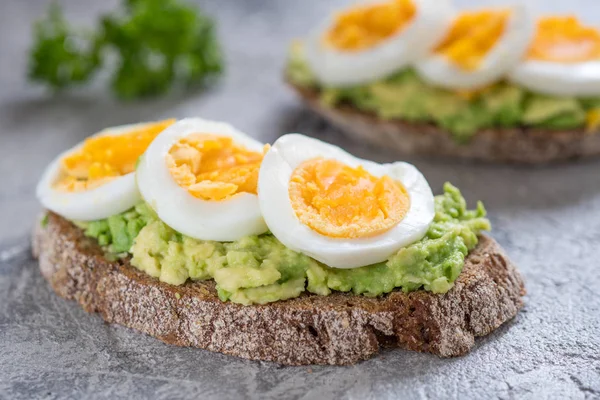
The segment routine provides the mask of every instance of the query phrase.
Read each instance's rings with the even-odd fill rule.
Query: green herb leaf
[[[105,53],[109,51],[116,55],[116,65],[111,78],[112,89],[121,98],[130,99],[163,94],[177,84],[186,87],[203,84],[223,71],[222,58],[215,34],[213,22],[196,8],[176,0],[125,0],[122,11],[103,16],[95,33],[81,33],[68,26],[58,5],[53,4],[47,17],[36,25],[30,59],[29,79],[44,83],[56,89],[62,89],[75,84],[88,81],[101,66]]]
[[[31,80],[45,83],[55,89],[61,89],[71,85],[86,82],[101,65],[98,42],[89,34],[73,31],[67,24],[57,3],[51,3],[47,18],[38,22],[35,26],[34,31],[35,42],[31,50],[28,75]]]

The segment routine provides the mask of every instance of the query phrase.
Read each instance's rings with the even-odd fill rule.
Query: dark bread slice
[[[338,127],[356,139],[395,150],[403,154],[410,154],[423,156],[450,157],[492,162],[527,164],[541,164],[553,162],[561,162],[600,155],[600,131],[591,133],[584,130],[549,130],[523,127],[486,129],[479,131],[467,144],[457,144],[446,130],[432,124],[422,123],[414,123],[398,120],[381,120],[374,114],[359,110],[351,105],[343,104],[332,108],[321,104],[318,90],[298,86],[289,82],[291,86],[311,109],[332,124]]]
[[[41,271],[59,297],[76,300],[87,312],[98,312],[107,322],[120,324],[143,332],[170,344],[196,347],[255,360],[266,360],[291,365],[316,364],[350,364],[372,357],[382,345],[433,353],[445,357],[466,354],[474,344],[474,337],[486,335],[514,316],[523,305],[524,285],[518,272],[495,241],[487,236],[481,236],[479,244],[468,256],[462,273],[451,290],[443,296],[421,291],[406,294],[398,291],[376,298],[340,293],[323,296],[304,294],[297,298],[263,305],[246,306],[218,300],[213,281],[191,282],[178,287],[162,283],[130,266],[128,260],[109,262],[95,241],[85,237],[80,229],[61,217],[50,213],[46,224],[37,228],[33,237],[33,253],[38,257]]]

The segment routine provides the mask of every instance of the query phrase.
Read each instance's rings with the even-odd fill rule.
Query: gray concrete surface
[[[256,137],[270,142],[283,132],[300,131],[340,145],[361,156],[381,161],[398,159],[394,155],[352,142],[305,111],[280,80],[286,43],[307,30],[333,4],[317,1],[204,1],[203,7],[217,18],[227,57],[227,75],[211,92],[169,96],[161,99],[124,104],[109,98],[100,82],[91,87],[57,97],[51,97],[41,88],[28,85],[24,78],[31,21],[42,13],[47,1],[2,0],[0,8],[0,399],[65,398],[246,398],[269,399],[386,398],[431,399],[443,398],[600,399],[600,161],[531,169],[411,159],[428,178],[435,192],[446,179],[459,186],[470,201],[484,200],[494,225],[493,234],[519,265],[527,284],[526,308],[515,320],[478,342],[472,353],[462,358],[440,359],[434,356],[394,350],[353,367],[282,367],[274,364],[247,361],[195,349],[173,347],[127,329],[103,323],[99,317],[87,314],[74,304],[55,297],[29,256],[28,235],[39,207],[34,197],[34,186],[42,170],[55,154],[103,127],[142,120],[199,115],[229,121]],[[64,0],[68,16],[82,24],[90,24],[100,11],[112,8],[117,1],[100,2]],[[600,13],[594,0],[588,3],[588,18],[599,20]]]

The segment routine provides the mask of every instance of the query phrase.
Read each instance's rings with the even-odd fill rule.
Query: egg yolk
[[[375,177],[361,167],[353,168],[333,159],[318,158],[303,162],[293,171],[289,183],[289,195],[292,207],[299,220],[314,231],[326,236],[336,238],[364,238],[381,234],[397,225],[406,215],[410,206],[409,195],[403,185],[387,176]]]
[[[120,135],[108,135],[98,136],[86,139],[82,148],[61,159],[61,176],[55,184],[56,189],[69,192],[79,192],[96,188],[116,178],[134,172],[137,160],[159,133],[176,121],[172,119],[144,125],[139,128]]]
[[[538,21],[536,35],[528,53],[528,58],[534,60],[568,63],[580,62],[600,59],[600,31],[596,29],[582,25],[580,21],[574,16],[557,16],[543,18]]]
[[[511,14],[511,10],[482,10],[462,13],[453,23],[447,35],[437,47],[434,52],[443,55],[453,63],[463,70],[470,71],[477,70],[480,66],[487,53],[492,49],[504,32]]]
[[[597,133],[600,128],[600,108],[596,108],[592,109],[587,112],[586,131],[589,133]]]
[[[326,43],[337,49],[347,51],[356,51],[373,47],[388,38],[400,32],[405,25],[412,20],[416,12],[416,8],[411,0],[394,0],[388,2],[365,6],[357,6],[338,15],[332,27],[326,34],[324,39]]]
[[[264,154],[269,149],[267,144],[262,153],[250,150],[235,143],[232,138],[210,134],[198,133],[184,137],[173,145],[166,157],[167,166],[176,182],[194,196],[201,199],[218,201],[226,199],[238,193],[257,193],[257,183],[259,170]]]

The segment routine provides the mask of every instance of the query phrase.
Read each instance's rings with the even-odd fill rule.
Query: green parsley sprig
[[[29,76],[31,80],[44,83],[57,91],[89,81],[106,63],[107,54],[115,54],[116,66],[112,72],[111,87],[119,97],[127,99],[160,95],[166,92],[177,83],[185,87],[204,84],[220,74],[224,67],[212,20],[203,14],[196,8],[176,0],[124,0],[122,12],[103,15],[95,32],[88,32],[70,27],[57,4],[53,2],[46,17],[34,26],[34,43],[30,53]]]

